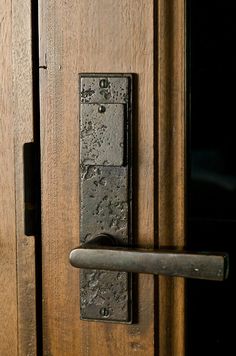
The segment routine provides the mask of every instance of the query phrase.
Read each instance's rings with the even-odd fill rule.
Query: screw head
[[[106,111],[106,107],[104,105],[100,105],[98,108],[98,112],[100,113],[104,113]]]
[[[107,88],[108,86],[108,80],[106,79],[101,79],[99,83],[100,88]]]
[[[108,318],[110,315],[110,313],[108,309],[104,307],[100,309],[100,315],[105,318]]]

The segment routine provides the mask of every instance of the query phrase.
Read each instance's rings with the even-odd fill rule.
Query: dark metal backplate
[[[120,245],[131,245],[131,209],[132,205],[131,186],[131,114],[132,75],[114,74],[81,74],[80,79],[80,201],[80,243],[82,244],[91,240],[98,235],[103,233],[112,235]],[[90,270],[82,269],[80,273],[80,294],[81,318],[87,320],[94,320],[127,323],[132,322],[132,298],[131,273]]]

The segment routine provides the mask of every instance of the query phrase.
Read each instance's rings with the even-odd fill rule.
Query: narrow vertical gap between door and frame
[[[39,62],[39,1],[37,0],[32,2],[31,22],[32,24],[32,76],[33,84],[32,82],[33,94],[33,130],[35,150],[35,157],[36,161],[35,165],[36,175],[35,173],[36,179],[35,183],[37,187],[36,190],[36,224],[35,247],[35,267],[36,289],[36,322],[37,344],[37,355],[40,356],[43,354],[42,321],[42,258],[41,213],[41,176],[40,133],[40,99],[39,95],[40,91],[39,74],[40,67]]]
[[[7,137],[9,144],[14,142],[14,163],[12,163],[14,171],[14,184],[10,187],[15,189],[15,213],[16,217],[15,222],[16,232],[14,237],[10,235],[6,237],[11,241],[14,239],[15,245],[16,259],[12,265],[16,270],[16,283],[17,301],[16,305],[17,321],[16,329],[17,335],[17,346],[16,353],[12,352],[13,356],[37,355],[37,348],[38,336],[36,332],[37,323],[39,316],[36,317],[36,295],[37,293],[36,280],[39,273],[36,270],[37,260],[36,262],[37,236],[25,236],[24,225],[24,202],[23,151],[23,144],[37,140],[38,133],[34,122],[34,117],[38,120],[35,109],[35,98],[38,94],[36,89],[38,80],[35,80],[35,52],[33,48],[38,40],[35,42],[33,13],[35,4],[30,0],[11,0],[9,16],[11,20],[8,36],[11,31],[11,43],[4,47],[10,49],[11,54],[6,55],[3,59],[7,62],[8,69],[12,71],[12,75],[8,79],[8,83],[11,89],[8,94],[8,100],[12,108],[12,114],[7,117],[8,122],[12,121],[12,134]],[[12,337],[7,334],[7,338]]]

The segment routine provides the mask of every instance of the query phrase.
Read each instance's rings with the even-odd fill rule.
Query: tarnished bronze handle
[[[179,276],[189,278],[222,281],[227,278],[229,263],[227,253],[208,253],[204,252],[198,253],[182,251],[153,250],[151,249],[135,249],[112,246],[112,238],[108,236],[102,235],[93,240],[71,251],[70,256],[70,261],[71,265],[78,268],[115,271],[156,274],[154,275]]]

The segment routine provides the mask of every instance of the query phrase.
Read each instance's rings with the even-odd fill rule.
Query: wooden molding
[[[0,209],[0,251],[1,255],[0,262],[0,283],[1,287],[0,292],[1,313],[0,318],[0,354],[16,356],[36,355],[36,328],[35,305],[35,273],[34,238],[24,236],[23,168],[23,143],[33,140],[32,89],[32,78],[31,27],[31,1],[19,0],[7,1],[1,0],[0,9],[0,35],[1,43],[0,76],[1,80],[0,99],[0,164],[1,168],[0,183],[0,196],[1,200]]]
[[[27,355],[31,356],[35,356],[37,352],[36,319],[36,287],[35,264],[35,239],[33,236],[29,237],[24,235],[24,202],[23,169],[23,147],[24,143],[33,141],[33,96],[32,63],[32,45],[31,10],[32,2],[29,0],[12,0],[12,53],[13,75],[13,92],[14,130],[15,179],[16,217],[16,245],[17,259],[16,263],[17,275],[17,307],[18,313],[17,317],[18,325],[18,355],[23,356]]]
[[[159,190],[158,224],[159,246],[183,247],[185,243],[185,169],[186,165],[185,148],[186,143],[185,102],[185,76],[186,66],[185,59],[186,55],[185,32],[185,0],[158,0],[158,7],[158,101],[158,146],[159,155],[158,160]],[[160,305],[159,318],[159,356],[169,356],[184,355],[184,347],[185,297],[184,278],[171,278],[159,277],[159,301]]]

